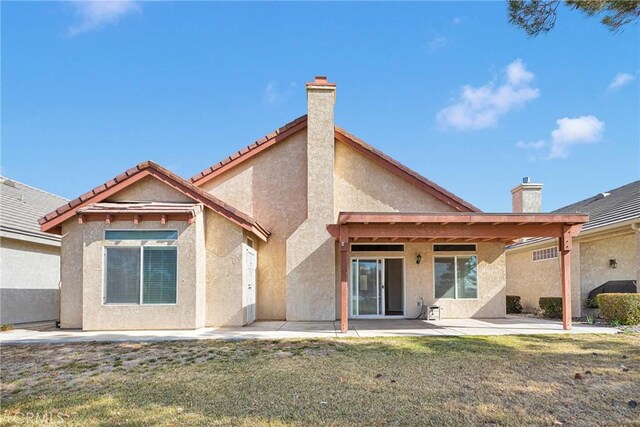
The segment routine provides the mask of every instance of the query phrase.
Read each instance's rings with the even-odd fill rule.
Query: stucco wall
[[[609,280],[632,280],[638,277],[639,266],[636,235],[630,231],[621,234],[619,229],[596,236],[580,236],[574,240],[571,255],[572,314],[575,318],[589,314],[584,305],[589,292]],[[538,307],[539,298],[545,296],[561,297],[560,258],[533,262],[532,257],[532,249],[522,249],[507,251],[507,294],[521,296],[523,308],[528,311]],[[608,260],[615,258],[618,263],[618,269],[610,269]],[[535,250],[551,247],[553,244],[535,247]]]
[[[363,156],[342,142],[336,141],[334,190],[335,198],[335,207],[334,212],[336,216],[341,212],[353,211],[384,212],[394,211],[401,212],[454,212],[455,209],[433,197],[376,163]]]
[[[421,307],[418,303],[422,297],[425,304],[436,304],[442,307],[442,318],[495,318],[504,317],[506,313],[505,288],[506,279],[505,274],[505,257],[503,244],[497,243],[488,243],[478,244],[476,255],[478,259],[477,271],[478,289],[478,299],[436,299],[434,288],[434,260],[433,243],[406,243],[404,252],[351,253],[351,257],[369,258],[373,257],[390,258],[403,257],[404,261],[405,283],[404,306],[405,317],[410,318],[416,317],[421,312]],[[421,254],[422,258],[420,265],[415,262],[417,254]],[[339,284],[336,288],[336,300],[340,301]],[[351,277],[351,265],[349,265],[349,277]],[[440,252],[437,256],[448,256]]]
[[[0,243],[0,323],[23,323],[58,319],[59,313],[60,251],[60,247],[7,238],[1,238]]]
[[[83,253],[83,228],[74,218],[67,221],[62,224],[62,240],[60,264],[61,276],[60,301],[60,324],[61,328],[82,328],[82,300],[83,288],[82,284],[83,276],[83,265],[82,261]]]
[[[581,242],[580,251],[582,266],[581,270],[582,288],[580,297],[583,302],[586,299],[590,291],[604,283],[611,280],[635,280],[637,276],[638,267],[636,255],[637,251],[635,233],[629,233],[629,234],[601,239],[591,241]],[[616,259],[618,268],[614,269],[609,266],[609,259]]]
[[[198,305],[198,286],[205,286],[197,281],[197,251],[203,251],[204,247],[196,248],[197,221],[192,224],[184,221],[169,221],[163,225],[156,222],[142,222],[135,226],[129,221],[113,221],[110,225],[100,221],[83,223],[83,314],[82,325],[84,330],[169,329],[192,329],[202,325],[196,324],[196,313]],[[103,293],[104,271],[103,262],[105,242],[102,237],[105,229],[166,229],[178,231],[177,249],[178,265],[177,290],[177,303],[164,305],[135,305],[103,304]],[[108,242],[118,247],[139,246],[139,242],[133,241]]]
[[[142,179],[136,183],[109,197],[106,201],[142,201],[165,202],[173,202],[177,203],[181,202],[190,203],[194,203],[193,199],[161,182],[156,178],[149,176]]]
[[[267,244],[260,243],[257,271],[256,304],[256,315],[259,320],[286,320],[286,241],[307,217],[306,138],[306,130],[303,130],[239,165],[228,172],[204,184],[201,188],[240,210],[254,217],[272,233]]]
[[[207,274],[206,287],[206,326],[219,326],[244,325],[246,318],[243,307],[242,258],[242,246],[244,234],[242,229],[219,215],[207,211],[206,220],[206,253],[207,265],[206,270]]]

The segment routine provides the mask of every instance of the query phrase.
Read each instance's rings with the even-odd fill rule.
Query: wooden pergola
[[[572,238],[580,232],[582,225],[588,221],[588,214],[528,214],[445,213],[368,213],[344,212],[339,215],[338,222],[327,226],[329,232],[339,243],[341,255],[340,259],[341,283],[341,332],[346,333],[348,329],[348,266],[350,254],[351,242],[431,242],[464,243],[502,242],[506,245],[525,237],[536,237],[557,238],[560,252],[562,293],[563,325],[564,330],[571,329],[571,298],[570,255],[572,248]]]

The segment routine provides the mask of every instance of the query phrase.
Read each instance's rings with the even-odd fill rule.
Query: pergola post
[[[571,228],[564,226],[562,236],[559,240],[561,265],[562,302],[563,324],[563,330],[570,330],[572,327],[572,320],[571,287],[571,257],[572,241]]]
[[[341,295],[341,333],[347,333],[348,329],[348,300],[349,296],[348,279],[349,247],[349,243],[348,226],[342,225],[344,226],[340,226],[340,236],[339,241],[341,258],[340,259]]]

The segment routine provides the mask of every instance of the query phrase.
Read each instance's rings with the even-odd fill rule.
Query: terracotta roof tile
[[[115,192],[119,191],[136,182],[133,178],[141,173],[145,173],[141,178],[148,176],[153,176],[163,182],[229,219],[266,241],[270,233],[254,219],[225,203],[186,180],[176,175],[167,169],[151,161],[146,161],[130,169],[104,184],[96,187],[92,191],[88,192],[43,216],[39,221],[42,231],[50,231],[68,219],[80,209],[89,205],[93,202],[99,202]],[[106,185],[111,181],[113,185]]]
[[[459,211],[480,212],[478,208],[460,198],[397,161],[336,125],[335,131],[337,138],[376,160],[388,169],[406,179]],[[264,150],[281,140],[306,127],[307,121],[307,116],[303,115],[238,151],[229,157],[193,176],[190,181],[199,186],[211,179],[258,153],[257,148],[264,146]]]

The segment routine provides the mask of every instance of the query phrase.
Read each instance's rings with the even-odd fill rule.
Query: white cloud
[[[634,80],[634,76],[628,73],[618,73],[611,82],[608,86],[608,90],[613,90],[618,89],[628,84]]]
[[[439,36],[430,40],[427,44],[428,47],[431,52],[434,52],[442,48],[448,44],[449,40],[444,36]]]
[[[461,87],[459,100],[454,104],[442,109],[437,115],[437,119],[440,124],[460,130],[476,130],[495,126],[501,116],[521,107],[529,101],[540,96],[540,89],[531,86],[535,74],[527,70],[524,64],[519,58],[506,67],[503,83],[497,87],[494,81],[477,88],[467,85]]]
[[[69,28],[69,35],[73,36],[109,25],[117,23],[120,18],[130,13],[141,11],[141,6],[132,0],[111,0],[107,1],[85,0],[70,1],[75,8],[79,20]]]
[[[601,140],[605,127],[605,123],[591,115],[574,118],[561,118],[556,121],[557,127],[551,133],[550,141],[542,140],[531,142],[520,141],[516,143],[517,147],[522,149],[541,150],[549,147],[549,153],[547,158],[551,159],[558,158],[566,158],[569,153],[569,148],[576,145],[587,144],[592,144]]]
[[[539,140],[539,141],[532,142],[518,141],[516,145],[518,148],[529,149],[539,150],[548,146],[548,145],[547,141],[543,140]]]
[[[458,17],[454,17],[452,20],[452,25],[458,25],[462,23],[462,19]]]
[[[264,90],[263,97],[263,101],[267,104],[272,105],[276,105],[281,103],[287,99],[291,95],[293,91],[297,86],[296,82],[291,82],[286,88],[280,89],[277,81],[273,80],[267,83],[267,85]]]
[[[558,127],[552,131],[551,150],[549,158],[563,158],[568,156],[568,150],[572,145],[587,144],[591,144],[597,142],[601,139],[606,124],[593,116],[583,116],[575,118],[563,118],[556,121]]]

